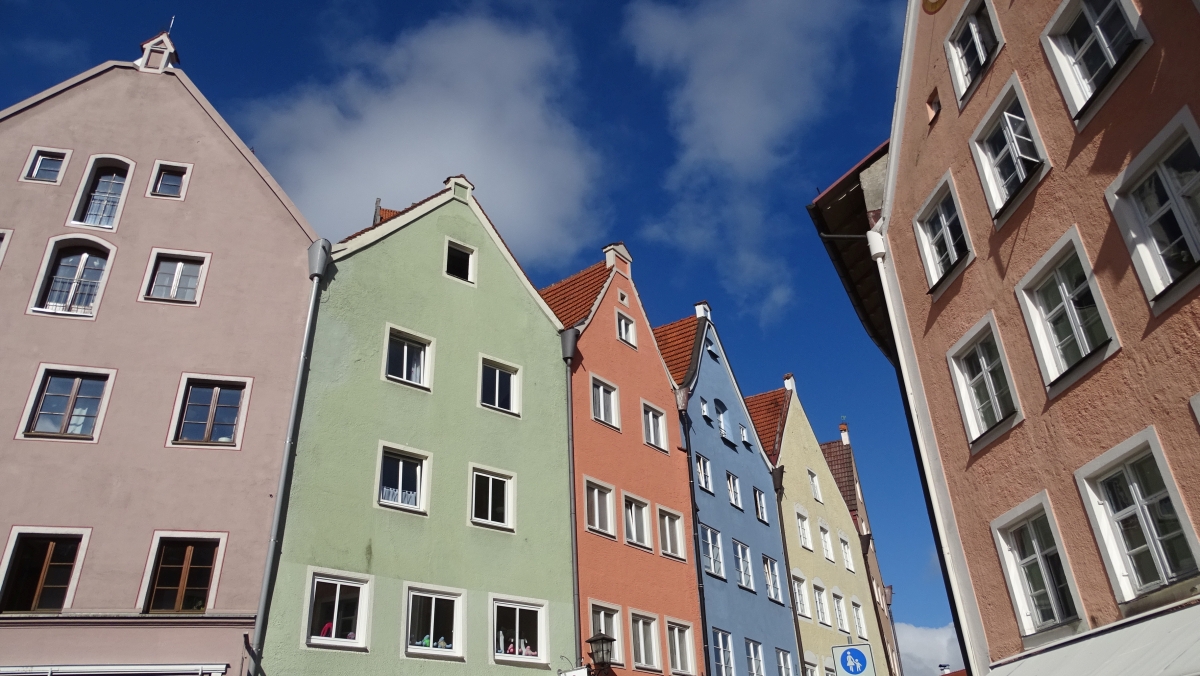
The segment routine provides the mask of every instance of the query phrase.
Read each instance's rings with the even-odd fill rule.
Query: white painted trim
[[[637,329],[637,322],[629,314],[614,306],[614,326],[619,344],[620,343],[637,351],[638,346]],[[623,317],[630,322],[632,342],[626,341],[620,337],[620,319]]]
[[[975,250],[968,225],[958,195],[952,171],[949,168],[937,182],[935,187],[914,214],[912,222],[918,248],[924,267],[929,288],[938,287],[930,298],[935,304],[945,291],[976,258]],[[935,256],[923,223],[933,216],[941,202],[948,194],[952,199],[968,250],[964,261],[955,262],[942,277],[935,277]]]
[[[489,664],[528,665],[548,665],[554,650],[550,646],[549,602],[545,600],[519,596],[488,592],[489,637],[496,637],[495,619],[497,603],[538,610],[538,621],[539,653],[536,657],[501,654],[496,654],[493,644],[489,641],[487,649],[489,654]]]
[[[669,425],[666,424],[667,418],[667,414],[665,410],[657,406],[648,400],[641,398],[640,400],[642,409],[641,422],[643,435],[642,436],[644,444],[656,450],[664,453],[670,456],[670,446]],[[658,446],[651,443],[647,440],[648,432],[646,425],[646,416],[645,414],[647,409],[651,410],[657,413],[661,416],[659,423],[659,429],[663,442],[663,446]]]
[[[1045,514],[1051,530],[1057,552],[1064,565],[1068,586],[1078,619],[1082,623],[1083,629],[1087,628],[1087,611],[1078,590],[1068,552],[1065,547],[1047,491],[1043,490],[989,522],[990,528],[999,558],[1017,623],[1022,636],[1031,636],[1039,631],[1032,618],[1033,611],[1022,579],[1018,560],[1009,541],[1009,535],[1014,526],[1033,518],[1040,514]]]
[[[615,539],[619,537],[618,532],[617,521],[624,518],[623,512],[616,513],[614,497],[617,491],[614,485],[600,480],[585,474],[583,478],[584,484],[584,524],[587,531]],[[607,491],[606,503],[608,511],[610,530],[604,530],[597,527],[592,527],[588,522],[586,502],[589,484]],[[621,508],[623,509],[623,502]]]
[[[72,233],[49,237],[26,309],[25,315],[63,318],[90,321],[94,321],[98,313],[117,253],[117,247],[104,239],[87,233]],[[37,308],[38,303],[53,275],[51,268],[59,251],[65,248],[85,245],[98,246],[106,251],[107,255],[104,272],[97,289],[90,314],[59,312]]]
[[[14,439],[19,440],[76,443],[94,444],[98,443],[117,374],[117,369],[62,364],[42,362],[38,366],[32,386],[22,413]],[[26,433],[32,422],[32,415],[48,371],[71,373],[100,374],[107,376],[104,391],[97,414],[95,425],[90,438],[48,437]]]
[[[372,502],[373,508],[394,512],[405,512],[422,516],[428,516],[432,483],[432,465],[433,456],[428,452],[403,444],[394,443],[380,439],[378,443],[375,467],[375,480],[373,485]],[[414,507],[397,503],[384,503],[381,498],[382,463],[384,457],[389,451],[392,455],[405,456],[422,461],[420,492],[418,496],[418,505]]]
[[[943,46],[957,106],[959,111],[963,110],[979,86],[981,81],[986,78],[1004,46],[1005,42],[993,0],[968,0],[963,5],[955,19],[951,29],[943,40]],[[983,65],[980,72],[971,83],[964,82],[965,73],[961,72],[957,48],[952,41],[960,32],[969,18],[977,12],[981,5],[986,5],[988,15],[997,43]]]
[[[69,164],[73,149],[54,148],[45,146],[33,146],[18,178],[18,182],[23,182],[43,185],[56,186],[61,185]],[[40,152],[64,154],[62,162],[56,181],[49,181],[34,179],[29,176],[33,170],[33,163]]]
[[[1122,345],[1112,321],[1077,226],[1073,224],[1063,235],[1033,266],[1013,288],[1029,332],[1048,399],[1053,399],[1118,351]],[[1050,335],[1050,329],[1034,296],[1039,285],[1043,283],[1058,265],[1074,252],[1086,275],[1088,286],[1096,302],[1102,324],[1110,339],[1108,345],[1085,356],[1073,366],[1060,369]],[[1067,370],[1072,370],[1067,377],[1055,382]]]
[[[968,142],[990,213],[993,217],[995,230],[999,230],[1051,170],[1052,162],[1042,140],[1035,117],[1017,73],[1013,71],[972,133]],[[1018,100],[1031,132],[1033,142],[1042,162],[1035,175],[1028,178],[1017,194],[1006,200],[1000,195],[991,163],[983,146],[985,137],[1000,123],[1002,115],[1014,99]],[[1003,207],[1005,213],[997,215]]]
[[[186,307],[198,307],[201,303],[204,288],[211,261],[212,254],[208,252],[201,252],[154,247],[151,251],[146,270],[135,301],[139,302]],[[188,259],[201,262],[201,267],[194,301],[184,301],[156,298],[149,295],[156,265],[160,257]]]
[[[10,532],[0,563],[0,585],[6,585],[11,561],[19,537],[23,535],[50,535],[79,535],[80,539],[72,569],[62,608],[63,612],[71,608],[77,587],[91,533],[93,527],[64,527],[12,525]],[[0,586],[0,597],[7,590]]]
[[[303,606],[304,612],[300,614],[301,628],[301,646],[303,650],[315,649],[322,650],[326,649],[364,651],[368,651],[370,644],[370,631],[372,627],[374,575],[314,566],[309,565],[306,572],[306,587]],[[309,636],[312,613],[312,595],[318,577],[328,581],[355,584],[361,587],[355,636],[354,640],[313,637]]]
[[[517,528],[517,474],[512,471],[485,465],[474,462],[468,462],[468,475],[467,522],[469,526],[505,532],[515,532]],[[486,475],[505,480],[507,484],[505,490],[505,508],[506,522],[502,524],[488,521],[482,521],[474,518],[474,477],[477,472]]]
[[[1092,526],[1109,579],[1118,602],[1126,602],[1140,596],[1133,584],[1117,539],[1119,535],[1114,530],[1099,487],[1096,482],[1109,472],[1130,459],[1148,451],[1153,455],[1173,504],[1180,517],[1181,528],[1195,557],[1200,551],[1200,544],[1187,504],[1181,496],[1155,428],[1151,425],[1093,459],[1074,472],[1075,480]]]
[[[683,651],[690,657],[688,659],[691,669],[674,669],[669,666],[670,660],[668,656],[663,666],[667,673],[688,676],[698,673],[696,667],[703,659],[697,660],[694,636],[694,623],[670,616],[663,615],[663,628],[666,632],[671,624],[684,629],[684,636],[686,643],[683,647]],[[669,649],[669,637],[665,644]]]
[[[436,349],[436,338],[390,322],[385,322],[380,377],[383,382],[403,385],[414,389],[418,391],[431,392],[433,386]],[[424,344],[425,350],[422,367],[422,383],[416,383],[400,378],[390,377],[387,372],[391,337],[394,333],[410,341]]]
[[[588,392],[591,405],[591,416],[592,420],[621,432],[622,426],[622,422],[620,398],[620,388],[611,380],[589,371],[589,387]],[[608,388],[612,389],[613,409],[613,415],[614,419],[612,422],[606,421],[596,416],[594,394],[595,383],[599,383]]]
[[[515,418],[519,420],[522,416],[522,400],[523,366],[480,352],[478,354],[477,365],[476,407],[481,409],[495,412]],[[495,406],[487,405],[482,402],[482,376],[485,363],[499,369],[511,372],[511,397],[512,409],[508,410]]]
[[[467,644],[467,623],[464,619],[466,614],[467,590],[463,589],[419,582],[404,581],[402,588],[402,600],[400,612],[400,624],[401,658],[426,659],[461,662],[467,662],[466,652],[463,647]],[[413,593],[426,593],[434,596],[453,597],[455,602],[454,621],[454,647],[448,651],[409,645],[409,624],[411,620],[411,597]],[[431,635],[431,641],[436,640]]]
[[[148,198],[175,201],[184,201],[186,196],[194,164],[156,159],[153,166],[144,196]],[[164,168],[184,169],[179,196],[173,196],[160,194],[153,191],[160,172]]]
[[[128,201],[130,186],[134,179],[136,164],[133,160],[120,155],[100,153],[90,156],[66,222],[66,226],[114,232],[118,229],[123,210]],[[87,224],[76,219],[83,207],[83,201],[91,185],[98,162],[104,161],[108,164],[114,161],[127,165],[127,172],[111,227]]]
[[[455,238],[445,235],[444,240],[442,270],[443,277],[472,288],[477,288],[478,284],[478,248]],[[468,269],[468,279],[464,280],[447,273],[449,250],[452,247],[469,254]]]
[[[631,640],[630,662],[635,670],[663,671],[661,642],[665,634],[665,626],[661,623],[659,614],[630,607],[626,617],[626,622]],[[632,650],[632,641],[635,636],[633,628],[633,623],[635,616],[650,621],[652,626],[652,632],[655,638],[652,646],[654,662],[638,662],[633,661]]]
[[[621,509],[620,516],[622,531],[622,541],[627,544],[639,549],[653,553],[656,552],[656,537],[657,523],[652,501],[626,490],[621,489]],[[626,504],[630,501],[639,504],[643,507],[643,526],[646,532],[647,541],[643,543],[632,540],[625,514]]]
[[[153,576],[155,562],[163,539],[200,540],[216,540],[218,544],[211,575],[210,584],[204,613],[209,613],[215,609],[221,571],[227,546],[228,532],[217,531],[154,530],[135,606],[138,612],[146,613]]]
[[[621,618],[624,614],[621,605],[608,602],[588,597],[588,612],[589,634],[594,636],[599,631],[595,626],[592,614],[594,607],[614,613],[614,637],[615,641],[611,660],[614,665],[625,666],[622,648],[624,641],[624,626]]]
[[[244,376],[222,375],[182,372],[169,424],[164,448],[179,448],[241,450],[244,433],[248,422],[250,400],[254,378]],[[184,402],[188,384],[191,380],[221,383],[239,383],[243,385],[243,392],[239,406],[236,435],[233,444],[184,442],[176,441],[176,437],[182,419]]]
[[[1136,212],[1136,207],[1129,198],[1129,193],[1143,180],[1166,153],[1187,137],[1200,150],[1200,129],[1189,107],[1185,104],[1154,137],[1117,175],[1105,190],[1105,197],[1131,256],[1133,265],[1153,314],[1159,316],[1200,284],[1200,270],[1195,271],[1180,280],[1166,293],[1158,297],[1168,284],[1160,274],[1146,233]]]
[[[688,561],[687,533],[685,533],[685,517],[683,513],[657,502],[655,506],[655,522],[652,526],[656,529],[659,542],[659,553],[663,556],[674,560],[683,561]],[[661,523],[658,522],[664,512],[678,519],[676,534],[680,552],[676,553],[667,552],[662,545]]]
[[[947,350],[946,359],[956,395],[971,455],[987,446],[1000,436],[1024,421],[1023,409],[993,310],[989,310],[984,316]],[[991,335],[995,343],[1015,408],[1015,412],[988,429],[979,429],[979,423],[975,420],[970,391],[959,363],[960,358],[988,333]]]

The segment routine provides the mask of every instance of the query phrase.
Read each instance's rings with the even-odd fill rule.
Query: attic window
[[[618,290],[618,301],[624,305],[628,305],[628,295],[624,291]]]
[[[151,48],[148,53],[145,67],[148,69],[160,70],[164,67],[167,56],[167,50],[160,48]]]
[[[474,283],[474,250],[470,248],[452,241],[447,240],[447,245],[445,257],[445,275],[472,284]]]
[[[705,338],[704,345],[705,349],[712,357],[716,358],[719,356],[716,350],[714,341],[710,338]]]

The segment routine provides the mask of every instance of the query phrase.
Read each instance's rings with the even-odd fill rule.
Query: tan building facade
[[[210,674],[233,673],[242,668],[244,636],[253,630],[310,288],[306,250],[316,237],[273,179],[175,63],[174,47],[165,34],[146,43],[138,62],[110,61],[0,113],[0,383],[0,423],[6,431],[0,442],[0,580],[0,673]]]
[[[758,434],[775,468],[777,497],[780,505],[780,528],[784,537],[793,607],[802,653],[801,676],[828,676],[836,672],[832,649],[839,645],[870,643],[878,676],[900,675],[889,616],[879,616],[859,527],[826,458],[795,391],[795,383],[789,373],[782,388],[751,396],[746,400]]]
[[[865,326],[898,368],[968,667],[973,674],[1194,673],[1200,668],[1198,581],[1200,482],[1198,447],[1200,276],[1200,69],[1200,6],[1191,1],[1069,0],[1014,5],[988,0],[911,1],[890,148],[871,156],[809,208]],[[882,187],[870,179],[886,166]]]

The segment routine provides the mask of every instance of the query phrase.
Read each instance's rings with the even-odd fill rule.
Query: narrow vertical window
[[[738,477],[731,473],[727,472],[727,486],[730,504],[738,508],[742,508],[742,501],[740,495],[740,482]]]
[[[96,425],[107,382],[107,376],[101,375],[55,372],[46,372],[35,408],[28,423],[26,435],[51,435],[92,439]]]
[[[732,638],[730,634],[715,628],[713,632],[714,641],[713,642],[714,666],[716,670],[717,676],[735,676],[732,648]]]
[[[959,31],[952,40],[958,61],[958,67],[962,88],[964,92],[972,85],[992,58],[998,42],[993,29],[986,4],[981,2],[977,10],[969,15]]]
[[[809,606],[807,583],[804,578],[795,577],[792,582],[797,614],[806,617],[811,617],[811,612]]]
[[[601,381],[593,379],[592,387],[593,418],[612,426],[618,426],[617,401],[617,393],[615,388]]]
[[[648,508],[646,504],[632,498],[626,497],[625,502],[625,537],[627,542],[643,547],[650,547],[648,521],[647,516]]]
[[[603,634],[614,639],[611,658],[613,662],[620,663],[622,658],[621,653],[621,638],[622,632],[618,625],[619,611],[605,607],[592,605],[592,634]]]
[[[195,303],[203,262],[198,260],[160,256],[155,262],[150,288],[146,292],[145,296],[152,299],[177,301],[183,303]]]
[[[1043,161],[1033,139],[1033,134],[1027,121],[1027,117],[1019,99],[1014,99],[1004,111],[995,125],[985,136],[981,143],[988,157],[993,175],[993,186],[999,197],[997,202],[1002,208],[1018,193],[1020,189],[1036,172]]]
[[[717,417],[718,427],[720,434],[723,438],[728,438],[729,434],[729,429],[727,417],[727,407],[719,400],[715,400],[714,403]]]
[[[511,371],[493,364],[485,362],[482,367],[482,380],[481,403],[486,406],[510,412],[516,412],[516,402],[514,394],[514,388],[516,377],[515,371]]]
[[[631,618],[632,657],[635,667],[644,667],[655,668],[657,664],[657,655],[656,624],[655,619],[634,614]]]
[[[849,629],[847,621],[843,597],[834,593],[833,598],[833,604],[835,613],[836,623],[838,630],[849,633]]]
[[[778,676],[794,676],[792,660],[790,652],[780,649],[776,649],[777,662],[778,666]]]
[[[506,526],[511,525],[508,516],[508,496],[510,479],[476,470],[473,474],[473,504],[472,517],[475,521],[493,525]]]
[[[49,278],[44,281],[42,294],[37,305],[38,309],[57,313],[87,315],[94,315],[94,306],[99,294],[99,288],[105,274],[108,256],[108,252],[93,247],[68,247],[58,250],[52,262]]]
[[[809,483],[813,498],[818,502],[823,502],[821,490],[818,478],[815,472],[808,470]]]
[[[541,639],[539,621],[540,608],[538,608],[496,601],[494,608],[495,654],[509,658],[537,658],[540,654]]]
[[[745,640],[748,676],[764,676],[763,668],[763,656],[761,643],[748,639]]]
[[[186,388],[184,404],[177,427],[175,442],[233,445],[236,439],[244,385],[240,383],[223,383],[199,381],[189,381]]]
[[[995,340],[990,333],[970,348],[959,360],[972,401],[973,414],[978,428],[977,438],[989,429],[1015,412],[1016,408],[1012,398],[1009,385]]]
[[[633,319],[622,313],[617,312],[617,332],[619,340],[631,346],[636,347],[636,331]]]
[[[423,459],[392,453],[383,453],[379,499],[382,504],[418,509],[423,507]]]
[[[826,625],[830,625],[828,602],[825,589],[814,584],[813,589],[816,609],[816,613],[818,622]]]
[[[840,542],[845,568],[849,571],[854,572],[855,568],[854,559],[851,547],[849,541],[841,537]]]
[[[669,667],[674,673],[690,673],[691,671],[689,628],[680,624],[668,623],[667,628]]]
[[[308,639],[311,644],[336,646],[341,645],[362,646],[364,642],[360,635],[366,590],[366,583],[314,576],[310,606]]]
[[[700,530],[702,545],[702,563],[705,570],[710,573],[720,577],[724,575],[721,545],[719,532],[702,524]]]
[[[1152,171],[1131,193],[1137,216],[1148,244],[1141,245],[1149,250],[1162,281],[1157,290],[1160,294],[1170,284],[1178,280],[1197,267],[1200,256],[1200,155],[1190,139],[1186,139],[1164,159],[1155,165]]]
[[[666,438],[664,414],[661,412],[648,406],[644,406],[643,410],[644,418],[643,418],[645,438],[646,443],[657,448],[662,449],[666,449]]]
[[[756,516],[761,522],[768,523],[768,514],[766,496],[764,492],[754,487],[753,491],[755,502]]]
[[[702,489],[713,492],[711,470],[711,464],[708,459],[701,455],[696,454],[696,464],[697,482]]]
[[[1196,559],[1188,543],[1179,517],[1153,455],[1148,454],[1124,465],[1100,481],[1108,514],[1115,528],[1136,590],[1140,592],[1168,583],[1194,572],[1197,568]]]
[[[808,517],[804,515],[797,514],[799,538],[801,546],[811,551],[813,548],[811,538],[811,534]]]
[[[1114,70],[1136,46],[1137,42],[1118,0],[1085,0],[1080,2],[1077,16],[1058,38],[1068,58],[1086,99],[1090,98],[1106,84]]]
[[[80,223],[108,228],[114,227],[120,204],[125,192],[125,185],[129,166],[122,164],[97,166],[93,169],[92,178],[75,220]]]
[[[389,336],[386,373],[388,377],[408,383],[423,386],[427,386],[426,369],[426,360],[427,344],[408,336],[393,331]]]
[[[152,591],[148,608],[148,612],[203,612],[206,608],[218,544],[218,541],[202,540],[189,541],[179,540],[165,540],[160,543],[153,576]]]
[[[682,557],[681,534],[681,518],[677,515],[660,510],[659,514],[660,544],[663,554],[675,557]]]
[[[967,257],[969,249],[957,208],[952,195],[947,193],[928,216],[921,223],[929,250],[927,258],[934,273],[932,277],[939,280],[952,270],[959,261]]]
[[[862,605],[858,603],[852,603],[852,610],[854,618],[856,633],[859,638],[866,639],[868,638],[866,622]]]
[[[611,490],[589,482],[586,487],[586,500],[587,524],[590,529],[609,534],[613,532],[611,520]]]
[[[835,560],[835,556],[832,543],[830,532],[824,525],[819,528],[822,547],[825,558],[831,562]]]
[[[2,612],[48,612],[61,611],[65,602],[75,564],[81,538],[77,536],[24,535],[18,536],[4,583],[4,594],[0,607]]]
[[[764,576],[769,599],[778,601],[782,601],[781,586],[777,561],[767,556],[763,556]]]
[[[742,543],[734,540],[733,543],[738,584],[750,590],[754,590],[754,582],[750,551],[749,547]]]

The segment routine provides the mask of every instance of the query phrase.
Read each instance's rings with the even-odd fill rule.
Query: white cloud
[[[627,13],[625,33],[642,65],[675,81],[668,96],[671,126],[680,151],[666,182],[676,202],[670,212],[649,227],[648,234],[701,257],[721,258],[724,287],[743,303],[751,305],[766,322],[791,299],[791,283],[786,263],[776,251],[774,231],[782,224],[771,223],[769,197],[779,185],[767,185],[773,174],[794,158],[796,138],[821,111],[824,96],[839,73],[839,54],[843,53],[847,29],[860,3],[856,0],[704,0],[681,7],[656,0],[634,0]]]
[[[258,153],[319,233],[335,241],[369,224],[375,197],[383,197],[383,206],[400,209],[442,188],[441,180],[463,172],[476,186],[476,195],[522,262],[535,264],[566,259],[598,237],[602,226],[594,210],[600,158],[563,112],[562,99],[573,77],[573,61],[549,34],[478,15],[459,19],[436,21],[398,37],[394,43],[361,47],[338,56],[349,61],[346,73],[334,83],[309,86],[286,97],[256,102],[244,115]]]
[[[940,628],[920,627],[900,622],[895,625],[897,640],[905,676],[936,676],[942,672],[937,668],[941,664],[949,664],[952,671],[956,671],[965,667],[954,628],[952,623]]]

